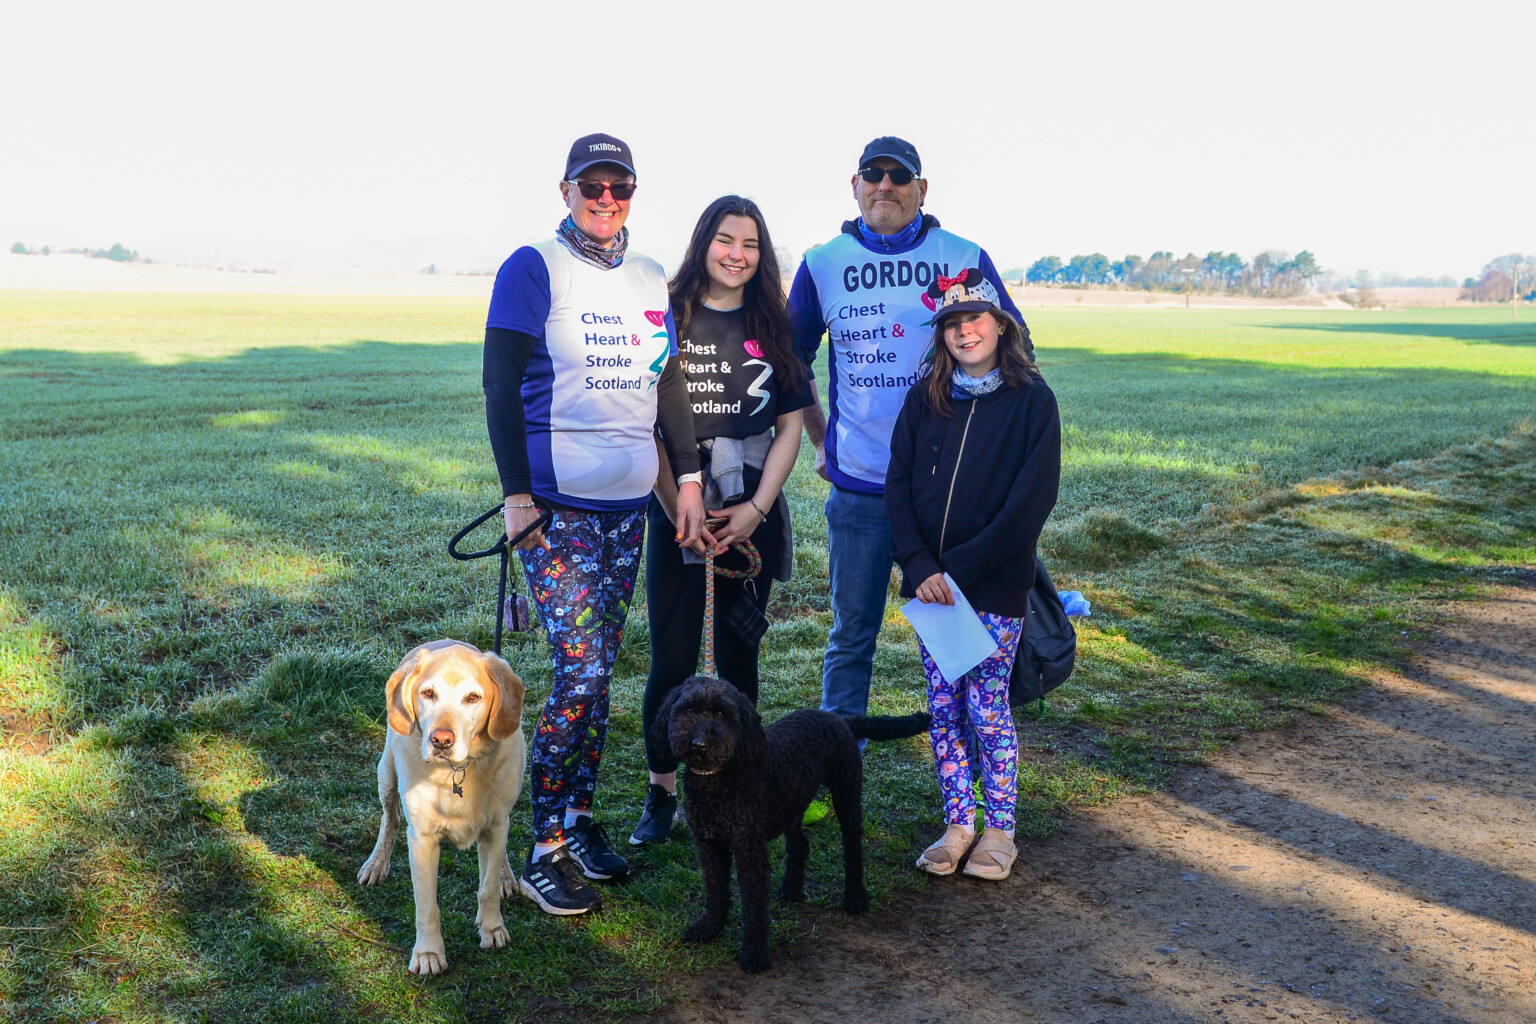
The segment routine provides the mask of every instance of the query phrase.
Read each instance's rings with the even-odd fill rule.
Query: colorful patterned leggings
[[[530,784],[536,842],[562,843],[565,809],[591,810],[608,722],[610,674],[621,642],[638,569],[645,522],[645,510],[618,512],[555,512],[547,534],[552,548],[520,552],[525,575],[541,622],[547,631],[553,665],[552,691],[538,721],[530,747]]]
[[[998,644],[999,652],[976,667],[955,684],[946,680],[933,662],[925,646],[920,645],[922,661],[927,677],[929,705],[932,717],[930,737],[945,808],[946,824],[974,825],[976,806],[972,762],[975,745],[980,747],[982,789],[985,801],[985,822],[988,828],[1014,829],[1017,797],[1017,736],[1008,698],[1010,675],[1023,620],[978,612],[979,618]]]

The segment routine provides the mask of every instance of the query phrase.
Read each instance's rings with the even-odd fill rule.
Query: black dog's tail
[[[925,732],[930,728],[931,716],[927,711],[904,716],[848,716],[843,717],[856,739],[866,739],[878,741],[905,738]]]

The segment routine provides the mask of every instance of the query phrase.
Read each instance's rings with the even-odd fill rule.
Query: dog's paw
[[[705,918],[700,918],[688,927],[683,934],[683,941],[689,943],[698,943],[712,940],[718,936],[723,929],[723,922],[713,922]]]
[[[386,856],[371,856],[359,869],[357,876],[358,883],[364,885],[373,885],[382,881],[387,877],[390,866],[390,858]]]
[[[503,923],[499,923],[488,928],[482,926],[479,931],[481,948],[486,949],[500,948],[506,946],[510,940],[510,935]]]
[[[418,949],[413,951],[409,964],[408,970],[413,973],[425,976],[436,976],[441,974],[447,969],[447,959],[444,952]]]
[[[869,909],[869,898],[867,892],[846,892],[843,899],[843,909],[850,914],[861,914]]]
[[[803,887],[792,889],[785,885],[781,884],[776,893],[776,899],[781,902],[786,903],[803,901],[805,898],[805,893]]]
[[[766,950],[749,950],[744,949],[740,961],[741,967],[744,973],[751,974],[761,973],[770,967],[770,959]]]

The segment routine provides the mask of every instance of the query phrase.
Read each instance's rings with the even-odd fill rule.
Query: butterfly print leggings
[[[985,824],[990,828],[1013,830],[1017,797],[1017,736],[1009,702],[1009,682],[1023,620],[978,612],[980,620],[998,644],[999,651],[954,683],[946,680],[931,658],[926,647],[919,644],[926,677],[931,718],[930,738],[945,808],[945,823],[973,827],[977,803],[974,779],[979,774],[985,805]]]
[[[532,598],[548,637],[553,665],[552,691],[536,726],[530,747],[530,782],[536,842],[563,843],[563,821],[566,808],[590,812],[609,719],[609,686],[612,669],[621,641],[638,570],[645,523],[645,509],[616,512],[555,512],[547,534],[551,548],[519,552]]]

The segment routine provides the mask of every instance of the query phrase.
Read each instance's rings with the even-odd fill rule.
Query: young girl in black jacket
[[[940,277],[926,295],[936,313],[933,346],[895,424],[884,498],[892,532],[892,555],[905,574],[901,594],[930,603],[954,604],[946,572],[969,601],[998,645],[995,653],[959,680],[944,679],[924,645],[921,650],[933,722],[930,736],[945,806],[947,832],[916,861],[919,868],[937,875],[950,875],[964,862],[964,874],[997,881],[1007,877],[1018,853],[1013,839],[1017,784],[1017,738],[1008,699],[1009,679],[1034,580],[1036,543],[1057,498],[1060,470],[1060,427],[1055,397],[1035,367],[1028,331],[998,307],[996,291],[975,267],[952,279]],[[985,802],[985,832],[976,837],[973,768],[979,768]]]

